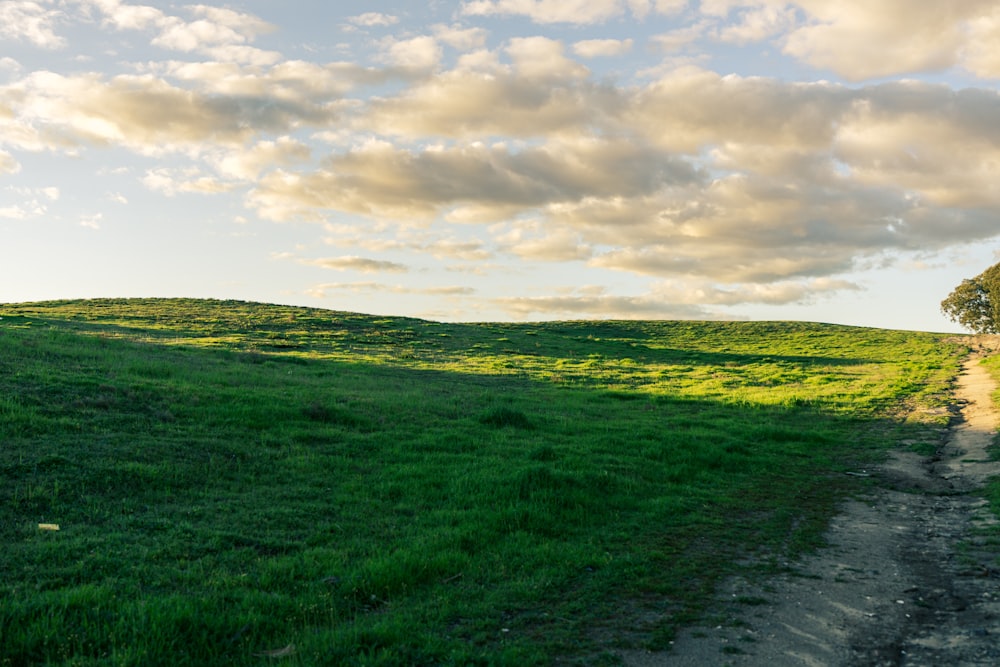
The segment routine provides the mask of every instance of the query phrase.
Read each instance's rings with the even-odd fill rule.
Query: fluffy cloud
[[[384,60],[392,65],[411,70],[430,70],[435,68],[441,60],[442,54],[441,48],[435,39],[430,36],[421,36],[399,41],[389,39],[385,52]]]
[[[504,219],[517,211],[562,201],[575,201],[588,197],[641,194],[668,182],[686,182],[697,178],[696,171],[686,164],[627,141],[580,140],[576,142],[555,142],[541,147],[512,151],[503,146],[472,145],[434,148],[416,152],[400,150],[388,143],[374,143],[328,159],[323,169],[304,175],[278,171],[264,177],[251,199],[263,216],[287,220],[311,209],[332,209],[393,218],[431,218],[443,209],[469,202],[479,205],[486,220],[491,209],[495,219]]]
[[[306,293],[316,298],[328,298],[331,292],[372,293],[406,294],[453,297],[468,296],[475,294],[476,290],[472,288],[460,286],[446,286],[419,288],[400,285],[390,285],[374,282],[353,282],[345,283],[322,283],[309,288]]]
[[[747,8],[740,13],[737,21],[720,27],[718,31],[718,37],[721,41],[742,44],[768,39],[783,33],[795,24],[796,19],[794,10],[787,6],[766,4],[762,6]]]
[[[888,252],[927,249],[988,238],[998,231],[989,212],[999,210],[1000,131],[990,120],[1000,114],[1000,95],[982,90],[953,91],[946,87],[910,82],[855,88],[824,83],[800,84],[762,78],[725,76],[694,68],[677,69],[641,88],[601,90],[582,85],[569,70],[548,89],[505,76],[510,70],[498,65],[491,73],[456,69],[358,111],[357,119],[373,128],[416,139],[437,135],[441,141],[409,149],[388,141],[374,141],[331,154],[317,170],[296,173],[277,171],[263,177],[249,202],[266,218],[321,217],[326,209],[410,222],[436,219],[465,224],[509,221],[492,233],[497,248],[530,261],[588,261],[592,266],[663,278],[713,279],[726,286],[760,282],[820,290],[815,280],[849,271]],[[511,99],[513,91],[525,92],[524,126],[516,113],[490,113],[496,99]],[[541,140],[482,143],[471,138],[496,133],[545,138]],[[750,300],[752,295],[742,288],[724,292]],[[546,123],[552,106],[563,123]],[[466,81],[479,84],[471,96]]]
[[[536,23],[564,23],[584,24],[601,23],[612,17],[620,15],[623,10],[622,3],[618,0],[475,0],[463,3],[461,13],[468,16],[517,15],[527,16]]]
[[[985,13],[969,21],[967,25],[968,33],[967,40],[961,53],[962,64],[967,69],[978,76],[986,78],[1000,78],[1000,7],[994,7],[991,13]]]
[[[280,60],[280,54],[255,48],[249,45],[257,36],[273,31],[273,26],[255,16],[220,7],[204,5],[189,5],[184,8],[196,20],[190,21],[167,13],[157,8],[145,5],[130,5],[117,0],[82,0],[82,4],[93,8],[103,15],[104,23],[118,30],[154,30],[158,33],[151,39],[151,44],[165,49],[206,54],[216,59],[260,65],[272,64]]]
[[[247,205],[269,220],[350,221],[329,238],[337,256],[296,262],[341,271],[404,272],[408,266],[367,257],[386,252],[419,254],[491,272],[488,261],[573,263],[574,267],[628,272],[654,284],[647,296],[632,297],[586,292],[500,301],[506,312],[662,316],[714,314],[695,306],[727,308],[740,303],[785,304],[856,286],[837,277],[901,251],[927,251],[993,238],[1000,230],[1000,93],[988,87],[961,90],[912,81],[862,86],[719,74],[702,68],[662,66],[621,84],[594,74],[580,59],[620,55],[635,47],[632,40],[583,40],[570,44],[544,36],[494,38],[469,23],[427,25],[377,40],[375,64],[287,60],[252,45],[272,27],[258,17],[200,4],[171,10],[110,0],[81,0],[58,7],[89,7],[91,26],[140,32],[185,60],[134,63],[121,76],[37,71],[23,75],[14,62],[0,90],[0,174],[18,171],[21,150],[79,152],[90,146],[123,148],[153,158],[171,153],[171,164],[139,167],[145,187],[166,195],[244,190]],[[744,45],[765,40],[802,61],[852,80],[960,65],[981,76],[1000,75],[1000,11],[984,0],[915,4],[901,0],[832,3],[815,0],[706,0],[700,3],[624,0],[580,3],[539,0],[480,0],[461,4],[461,16],[523,16],[537,22],[585,24],[685,10],[679,29],[651,40],[665,49],[693,48],[712,40]],[[52,4],[7,1],[0,10],[36,19],[33,28],[0,28],[5,37],[58,47]],[[36,216],[48,203],[37,192],[1,209],[6,218]],[[394,17],[370,12],[349,19],[360,27],[392,26]],[[377,97],[364,94],[366,84],[377,84]]]
[[[21,164],[9,153],[0,149],[0,174],[6,173],[10,174],[17,173],[21,170]]]
[[[229,152],[212,160],[220,173],[228,177],[245,180],[255,180],[262,170],[279,166],[307,162],[311,153],[309,146],[284,135],[275,141],[267,140],[261,141],[248,148]]]
[[[280,84],[269,97],[252,91],[221,96],[210,91],[196,92],[151,75],[121,75],[108,80],[94,74],[66,76],[48,72],[34,72],[18,82],[0,88],[0,110],[7,98],[14,121],[5,121],[0,114],[0,139],[23,146],[52,147],[81,144],[122,145],[151,154],[197,145],[241,145],[259,133],[268,132],[280,133],[305,122],[322,123],[336,115],[325,99],[312,99],[307,96],[285,95]],[[280,80],[282,67],[271,72]],[[265,82],[257,81],[258,85],[266,88]]]
[[[433,27],[434,35],[438,40],[452,47],[461,51],[468,51],[481,48],[485,45],[488,32],[485,29],[477,27],[471,28],[463,28],[459,26],[437,25]]]
[[[296,260],[302,264],[317,266],[322,268],[340,271],[355,271],[365,273],[392,272],[396,273],[410,271],[406,266],[398,263],[355,256],[336,257],[315,259],[302,259]]]
[[[663,14],[675,14],[688,5],[686,0],[472,0],[462,3],[461,14],[468,16],[524,16],[538,24],[566,23],[579,25],[603,23],[609,19],[622,16],[628,8],[636,18],[642,19],[652,12]]]
[[[783,305],[794,303],[809,303],[832,293],[845,290],[856,291],[862,288],[849,281],[828,279],[824,278],[801,282],[784,282],[773,284],[739,284],[724,289],[705,281],[672,281],[656,284],[648,293],[637,296],[608,295],[606,288],[597,286],[570,288],[554,295],[530,297],[507,297],[495,299],[494,303],[511,316],[521,319],[539,316],[548,318],[585,317],[632,319],[707,319],[730,318],[711,308],[750,304]]]
[[[779,305],[810,302],[825,294],[847,290],[858,291],[863,288],[851,281],[824,278],[819,278],[801,282],[786,281],[770,284],[739,284],[724,288],[705,282],[686,283],[673,281],[656,284],[654,294],[663,301],[677,304],[700,305],[740,305],[750,303],[756,304]]]
[[[397,24],[399,20],[397,16],[374,12],[367,12],[360,15],[354,16],[347,19],[349,23],[357,26],[368,27],[374,27],[378,26],[383,27]]]
[[[522,77],[512,68],[489,60],[470,67],[460,66],[418,84],[396,96],[373,100],[355,123],[359,130],[369,129],[384,134],[418,137],[430,135],[481,137],[493,135],[513,137],[537,137],[562,132],[578,132],[619,99],[616,92],[590,86],[576,79],[566,80]]]
[[[797,0],[796,5],[808,15],[808,22],[787,35],[784,51],[814,66],[831,70],[851,81],[904,73],[943,70],[959,62],[966,51],[970,57],[969,67],[975,71],[991,71],[998,45],[988,40],[995,36],[996,3],[991,0],[964,0],[914,3],[907,0],[849,0],[833,3],[822,0]]]
[[[633,46],[633,39],[620,40],[614,39],[591,39],[576,42],[573,46],[573,52],[579,56],[587,58],[606,57],[621,55],[631,50]]]
[[[493,303],[510,316],[519,319],[527,319],[539,315],[549,318],[568,318],[591,317],[605,319],[717,319],[722,316],[697,305],[669,303],[651,295],[637,296],[600,295],[565,295],[530,297],[506,297],[494,299]]]
[[[198,168],[192,167],[178,170],[165,168],[149,169],[140,181],[149,189],[171,197],[181,193],[215,194],[232,190],[235,186],[231,183],[227,183],[211,176],[202,174]]]
[[[59,200],[60,192],[57,187],[35,188],[28,188],[8,187],[0,191],[0,197],[18,200],[16,204],[0,206],[0,218],[20,220],[40,217],[48,213],[48,202]]]
[[[46,3],[36,2],[28,0],[6,0],[0,3],[0,37],[18,41],[26,41],[41,47],[51,49],[60,48],[66,45],[65,39],[55,33],[55,27],[62,15],[58,10],[48,8]]]

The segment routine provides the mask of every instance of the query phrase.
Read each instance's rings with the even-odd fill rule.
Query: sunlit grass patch
[[[940,425],[929,412],[904,420],[900,405],[938,407],[956,367],[959,349],[934,335],[799,323],[597,322],[460,325],[259,304],[178,300],[100,300],[0,306],[0,623],[2,654],[15,664],[259,664],[279,650],[282,664],[549,664],[557,657],[586,660],[620,645],[665,646],[677,625],[695,616],[715,581],[743,562],[764,569],[815,546],[838,502],[863,482],[845,473],[878,459],[889,446]],[[42,522],[59,523],[59,532],[39,532]]]

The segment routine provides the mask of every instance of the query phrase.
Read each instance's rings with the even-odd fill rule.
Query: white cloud
[[[400,263],[382,260],[378,260],[356,256],[341,256],[337,257],[311,259],[301,258],[297,260],[300,264],[316,266],[327,269],[342,271],[355,271],[363,273],[375,273],[388,272],[395,273],[408,272],[410,268]]]
[[[367,12],[360,15],[349,17],[348,22],[354,25],[365,27],[374,27],[378,26],[383,27],[394,25],[398,23],[399,19],[397,16],[375,12]]]
[[[459,26],[449,26],[440,24],[433,27],[434,36],[440,41],[460,51],[469,51],[481,48],[485,45],[488,33],[485,29],[479,27],[467,28],[463,28]]]
[[[592,247],[582,241],[580,233],[568,227],[558,227],[551,224],[545,225],[538,221],[514,222],[512,228],[496,239],[502,249],[515,255],[524,260],[535,261],[560,262],[589,259],[593,253]]]
[[[143,30],[154,27],[163,22],[167,16],[160,10],[151,6],[141,5],[131,5],[123,4],[118,0],[95,0],[93,4],[99,8],[104,14],[106,23],[120,30]]]
[[[24,219],[32,215],[20,205],[9,205],[0,207],[0,218],[20,220]]]
[[[722,288],[709,282],[701,281],[666,281],[655,286],[654,293],[659,298],[670,303],[709,306],[714,305],[728,306],[752,304],[780,305],[810,303],[816,300],[820,296],[842,291],[859,291],[863,288],[853,282],[841,279],[817,278],[800,282],[784,281],[768,284],[737,284]]]
[[[650,41],[660,49],[665,52],[672,53],[680,51],[702,39],[708,30],[709,24],[706,22],[701,22],[688,26],[653,36]]]
[[[259,96],[221,95],[210,89],[200,92],[173,85],[163,79],[148,75],[123,75],[106,80],[94,74],[65,76],[49,72],[35,72],[9,86],[0,86],[0,98],[12,99],[11,120],[6,121],[0,101],[0,140],[34,150],[86,144],[124,146],[148,155],[209,145],[237,146],[263,132],[281,133],[304,123],[321,123],[336,113],[327,102],[334,91],[297,89],[305,83],[284,77],[289,72],[279,67],[253,83],[261,92]],[[268,96],[268,82],[275,84]]]
[[[123,4],[120,0],[86,0],[103,14],[105,23],[119,30],[157,31],[156,36],[151,39],[150,44],[166,49],[206,54],[216,59],[258,65],[275,64],[281,57],[276,52],[260,50],[249,45],[260,35],[274,31],[274,26],[255,16],[225,8],[206,5],[188,5],[184,7],[185,11],[196,18],[192,21],[172,15],[152,6]]]
[[[622,14],[623,10],[622,3],[618,0],[476,0],[462,3],[461,14],[469,16],[516,15],[529,17],[534,22],[543,24],[556,23],[589,24],[600,23]]]
[[[13,174],[21,171],[21,164],[9,153],[3,150],[0,150],[0,174]]]
[[[144,176],[140,179],[144,186],[153,191],[159,192],[169,197],[182,193],[213,194],[230,191],[235,187],[232,183],[227,183],[211,176],[203,175],[196,166],[183,169],[158,168],[147,170]]]
[[[21,72],[22,68],[21,64],[13,58],[4,56],[6,57],[0,57],[0,71],[7,71],[13,73]]]
[[[100,223],[103,219],[103,214],[98,213],[96,214],[88,215],[81,217],[79,224],[82,227],[94,230],[99,230],[101,227]]]
[[[781,3],[777,5],[767,4],[761,6],[744,9],[740,14],[737,22],[723,26],[719,30],[718,36],[721,41],[742,44],[764,40],[783,33],[795,25],[796,17],[794,9]]]
[[[993,0],[958,0],[951,2],[912,2],[908,0],[844,0],[834,3],[823,0],[797,0],[796,4],[810,17],[807,24],[797,28],[788,35],[784,49],[786,53],[801,59],[813,66],[831,70],[847,79],[856,81],[876,77],[926,71],[942,71],[956,64],[969,36],[965,26],[968,21],[991,15],[996,10]]]
[[[564,46],[561,41],[540,37],[512,38],[506,49],[514,64],[515,71],[518,75],[532,79],[547,79],[562,80],[585,77],[589,72],[584,66],[564,56]]]
[[[540,315],[546,318],[576,318],[583,317],[599,319],[717,319],[721,316],[697,305],[677,304],[659,300],[654,295],[630,296],[605,295],[563,295],[532,297],[505,297],[492,300],[495,305],[515,319],[527,319]]]
[[[973,19],[967,24],[968,36],[961,54],[962,65],[967,69],[978,76],[985,78],[1000,78],[1000,7],[994,7],[992,12],[983,14]]]
[[[17,41],[26,41],[43,48],[52,49],[61,48],[66,45],[66,40],[55,33],[55,26],[63,16],[60,11],[46,7],[49,3],[37,2],[26,0],[4,0],[0,5],[0,37]]]
[[[59,197],[58,188],[38,188],[8,187],[1,192],[18,202],[0,207],[0,218],[22,220],[40,217],[47,214],[48,208],[44,200],[53,201]]]
[[[443,286],[422,288],[399,285],[389,285],[381,283],[366,281],[356,282],[322,283],[305,290],[307,294],[316,298],[328,298],[331,292],[370,293],[405,294],[453,297],[469,296],[477,292],[472,288],[461,286]]]
[[[384,58],[386,62],[403,68],[417,70],[428,70],[436,68],[442,57],[441,47],[433,37],[424,35],[401,41],[389,40],[385,52]]]
[[[629,52],[633,46],[633,39],[627,39],[621,40],[613,39],[593,39],[575,42],[572,47],[575,54],[582,57],[588,58],[617,56]]]
[[[308,146],[290,137],[285,136],[274,140],[261,141],[248,148],[242,148],[228,152],[224,155],[211,159],[218,171],[226,177],[247,180],[255,180],[264,169],[307,161],[310,157],[311,152]]]
[[[689,5],[688,0],[627,0],[626,3],[634,16],[639,19],[645,19],[652,11],[658,14],[669,15],[679,13]]]

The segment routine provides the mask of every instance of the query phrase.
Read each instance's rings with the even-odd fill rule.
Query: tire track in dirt
[[[763,666],[948,666],[1000,665],[1000,573],[995,568],[998,547],[975,533],[977,527],[997,523],[985,500],[974,493],[989,477],[1000,475],[1000,463],[990,461],[986,451],[998,426],[998,413],[990,398],[996,384],[980,364],[979,350],[965,361],[954,395],[961,414],[939,455],[928,459],[909,452],[895,452],[881,468],[870,472],[879,482],[869,498],[848,501],[830,526],[827,548],[801,562],[788,564],[791,572],[762,583],[736,578],[724,584],[710,615],[718,624],[684,630],[667,653],[627,651],[618,654],[628,667],[732,665]]]

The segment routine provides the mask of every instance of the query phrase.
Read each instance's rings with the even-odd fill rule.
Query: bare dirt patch
[[[869,497],[848,501],[832,523],[826,548],[801,562],[788,564],[788,572],[763,583],[736,577],[723,586],[711,615],[713,623],[681,632],[669,651],[658,653],[631,651],[619,654],[625,664],[634,667],[658,665],[816,665],[874,666],[889,665],[1000,665],[1000,572],[996,568],[997,549],[976,530],[997,521],[977,491],[989,477],[1000,475],[1000,463],[991,461],[986,449],[992,442],[999,418],[990,398],[996,384],[979,363],[983,347],[994,341],[977,340],[958,380],[955,402],[961,413],[941,451],[931,459],[907,452],[895,452],[879,470],[860,471],[878,482]]]

